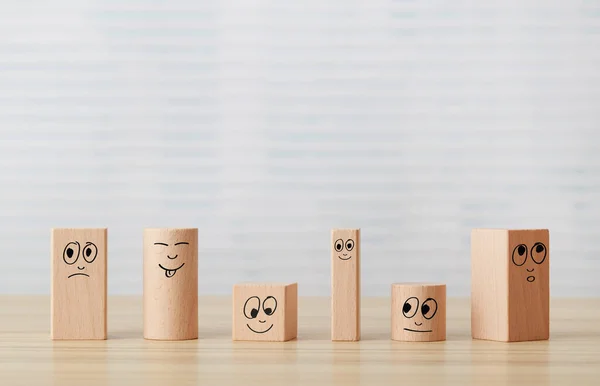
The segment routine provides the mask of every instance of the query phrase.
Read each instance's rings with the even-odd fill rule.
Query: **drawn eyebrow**
[[[168,246],[168,244],[159,242],[155,242],[157,243],[154,243],[154,245],[159,245]]]
[[[187,242],[179,242],[174,244],[175,246],[180,245],[189,245],[189,243]]]

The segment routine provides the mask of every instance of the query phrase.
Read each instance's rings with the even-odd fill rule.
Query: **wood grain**
[[[446,284],[420,283],[394,283],[392,287],[392,308],[391,312],[392,330],[392,339],[400,341],[422,342],[446,340]]]
[[[57,228],[51,230],[51,338],[57,340],[99,340],[106,339],[107,333],[107,228]]]
[[[243,341],[288,341],[296,338],[297,334],[298,302],[297,303],[298,289],[297,283],[287,284],[263,283],[241,283],[233,286],[233,304],[232,339]]]
[[[360,229],[332,229],[331,234],[331,286],[332,290],[331,301],[331,340],[336,341],[355,341],[360,340],[361,329],[360,280],[360,261],[361,257],[360,250]]]
[[[472,333],[474,338],[481,339],[516,342],[521,341],[549,339],[549,281],[550,247],[548,230],[473,229],[471,238],[472,286]]]
[[[469,329],[470,311],[468,299],[447,299],[447,341],[423,343],[398,342],[390,340],[390,298],[363,298],[363,336],[360,342],[330,342],[330,300],[326,298],[299,298],[299,339],[287,342],[231,342],[231,296],[203,297],[199,299],[200,340],[170,342],[142,340],[142,297],[109,297],[109,339],[105,341],[53,341],[48,338],[49,322],[48,296],[32,297],[0,296],[0,372],[3,385],[59,385],[63,386],[100,385],[234,385],[362,385],[398,384],[437,385],[596,385],[600,375],[600,299],[552,299],[551,340],[545,341],[506,343],[471,339]]]
[[[198,230],[194,228],[170,229],[144,229],[144,335],[145,339],[164,340],[177,340],[198,339]]]

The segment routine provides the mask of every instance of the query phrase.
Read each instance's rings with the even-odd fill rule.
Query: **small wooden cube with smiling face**
[[[247,283],[249,284],[238,284],[233,287],[233,321],[232,336],[234,341],[287,341],[296,338],[297,334],[298,305],[297,298],[297,283],[289,284]]]

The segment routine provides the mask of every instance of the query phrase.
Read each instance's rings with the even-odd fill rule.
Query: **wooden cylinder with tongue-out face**
[[[155,340],[186,340],[198,338],[198,232],[197,228],[180,229],[172,228],[144,229],[143,294],[144,338]]]

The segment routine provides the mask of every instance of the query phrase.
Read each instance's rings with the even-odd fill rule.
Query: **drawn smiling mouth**
[[[252,331],[256,333],[259,333],[260,334],[268,332],[273,326],[273,324],[267,329],[263,331],[259,331],[252,329],[249,325],[248,323],[247,326],[251,331]]]
[[[66,278],[70,278],[76,276],[84,276],[89,277],[89,275],[84,273],[75,273],[70,275]]]
[[[404,330],[412,332],[432,332],[432,330],[416,330],[412,329],[404,328]]]
[[[348,260],[353,256],[343,257],[342,257],[338,255],[338,258],[342,260]],[[343,256],[347,256],[347,254],[343,254]]]
[[[170,278],[174,276],[177,270],[178,270],[183,267],[185,263],[182,263],[180,266],[174,269],[170,269],[166,268],[160,264],[159,263],[159,267],[165,270],[165,276],[168,278]]]

